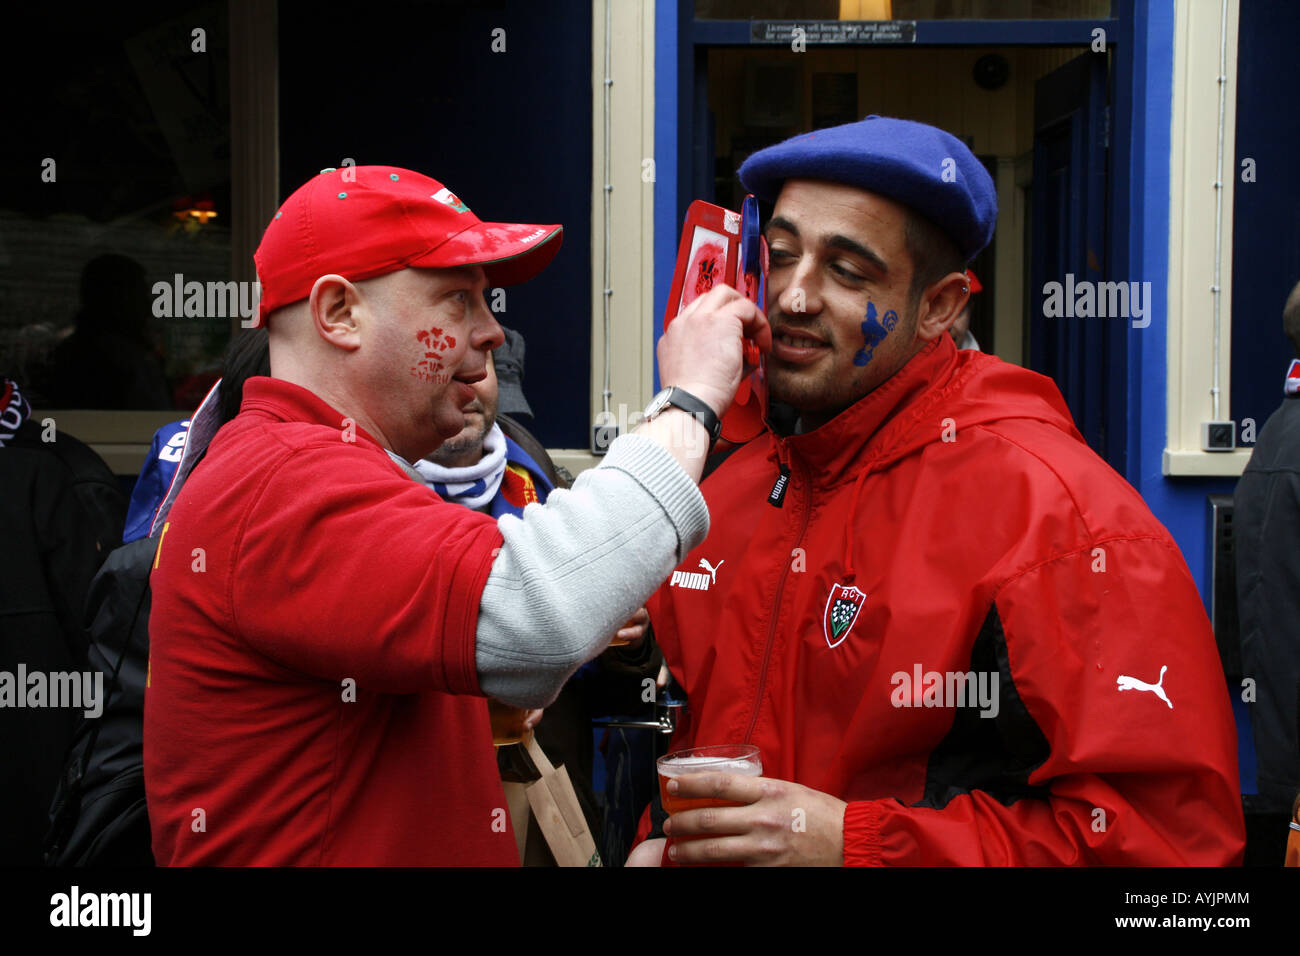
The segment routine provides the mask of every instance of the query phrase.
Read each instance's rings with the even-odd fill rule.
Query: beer
[[[709,773],[730,773],[754,776],[762,776],[762,766],[758,747],[750,745],[721,745],[678,751],[661,757],[657,762],[662,805],[669,815],[699,808],[741,806],[746,804],[709,797],[685,798],[670,794],[666,785],[670,779],[690,774]]]
[[[521,742],[527,731],[525,724],[529,711],[523,708],[515,708],[489,697],[487,702],[494,746],[500,747]]]

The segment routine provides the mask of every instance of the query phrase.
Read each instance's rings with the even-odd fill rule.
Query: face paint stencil
[[[697,250],[687,274],[689,294],[683,296],[685,305],[708,292],[722,277],[726,254],[725,246],[715,242],[704,242]]]
[[[416,338],[422,347],[423,351],[415,366],[411,367],[411,374],[422,381],[446,384],[450,379],[450,374],[444,371],[441,356],[446,350],[455,347],[455,340],[453,336],[444,334],[442,329],[435,327],[417,332]]]
[[[868,302],[865,320],[860,324],[864,342],[864,348],[857,351],[853,358],[855,366],[865,366],[870,362],[875,349],[897,325],[898,316],[895,310],[888,310],[878,321],[876,308],[873,302]]]

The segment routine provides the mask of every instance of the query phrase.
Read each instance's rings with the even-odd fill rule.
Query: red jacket
[[[655,634],[690,703],[673,748],[743,741],[760,746],[765,776],[793,781],[846,800],[844,862],[852,864],[1225,864],[1238,862],[1244,845],[1233,721],[1213,635],[1194,583],[1176,546],[1133,488],[1086,447],[1051,380],[976,352],[960,352],[942,335],[889,381],[819,429],[784,439],[767,432],[732,455],[704,485],[712,531],[649,603]],[[779,507],[768,501],[784,464],[790,475]]]
[[[160,864],[519,865],[484,701],[479,695],[474,642],[480,596],[501,538],[491,518],[443,501],[399,470],[376,441],[311,392],[284,381],[258,377],[246,382],[241,415],[221,429],[179,495],[162,532],[151,582],[150,663],[144,725],[144,769],[154,854]]]

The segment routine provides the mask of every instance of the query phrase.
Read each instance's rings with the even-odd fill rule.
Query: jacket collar
[[[809,467],[813,485],[828,487],[855,478],[861,469],[904,452],[919,441],[923,444],[931,440],[928,435],[921,439],[917,432],[920,418],[927,416],[941,399],[959,364],[959,353],[947,334],[943,334],[927,345],[887,381],[821,426],[809,432],[783,438],[775,435],[775,447],[769,456],[779,461],[788,459],[791,451]]]
[[[245,381],[240,409],[241,414],[253,411],[284,422],[305,422],[323,425],[336,430],[343,430],[347,416],[333,407],[308,389],[285,380],[255,375]],[[384,446],[360,426],[354,426],[357,440],[367,442],[383,450]]]

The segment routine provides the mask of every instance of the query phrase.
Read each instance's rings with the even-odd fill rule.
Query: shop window
[[[228,19],[226,3],[154,3],[81,8],[76,14],[28,12],[21,30],[31,48],[41,50],[42,71],[25,82],[7,108],[8,141],[0,190],[0,368],[18,380],[35,408],[116,410],[193,409],[219,374],[221,353],[240,318],[241,298],[228,296],[231,267],[231,159]],[[184,292],[198,282],[205,291],[201,305]],[[218,296],[205,294],[219,284]]]

